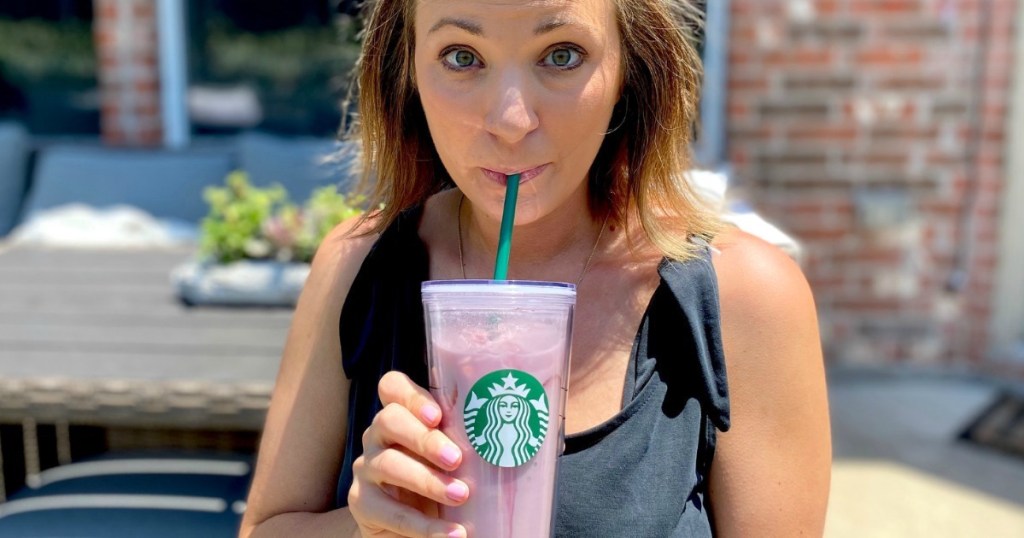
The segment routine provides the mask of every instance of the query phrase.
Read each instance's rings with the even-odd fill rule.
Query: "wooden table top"
[[[261,426],[292,314],[291,308],[188,307],[175,298],[169,276],[171,269],[194,255],[191,248],[157,249],[79,249],[9,246],[0,248],[0,419],[10,420],[28,414],[41,421],[61,419],[81,423],[257,428]]]

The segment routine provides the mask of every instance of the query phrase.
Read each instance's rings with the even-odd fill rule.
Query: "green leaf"
[[[326,186],[314,191],[305,206],[301,208],[290,202],[286,191],[279,183],[266,188],[252,187],[245,172],[235,171],[227,175],[224,187],[210,187],[204,190],[204,198],[209,206],[209,212],[202,222],[201,229],[200,251],[202,255],[221,263],[251,258],[255,255],[287,261],[310,262],[317,248],[327,234],[342,221],[359,215],[364,211],[365,198],[361,196],[347,196],[338,192],[336,186]]]

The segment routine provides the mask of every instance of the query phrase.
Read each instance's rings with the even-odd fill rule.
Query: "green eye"
[[[475,57],[471,52],[463,50],[455,52],[454,61],[455,59],[455,64],[461,67],[467,67],[473,64]]]
[[[449,49],[449,51],[442,54],[442,61],[444,65],[450,69],[459,70],[470,68],[480,63],[477,57],[472,51],[465,49]]]
[[[552,50],[544,60],[548,65],[564,69],[572,69],[579,66],[582,62],[583,54],[579,51],[573,48],[565,47]]]
[[[572,55],[570,50],[565,49],[560,49],[555,51],[551,53],[552,61],[555,65],[562,67],[568,65],[572,59]]]

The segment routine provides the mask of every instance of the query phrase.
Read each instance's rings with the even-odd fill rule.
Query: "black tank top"
[[[644,313],[631,353],[621,409],[614,417],[590,430],[567,436],[558,469],[556,537],[693,537],[714,535],[706,499],[708,475],[714,452],[716,430],[727,431],[730,422],[725,366],[720,335],[717,283],[707,245],[701,257],[685,262],[663,260],[658,268],[661,281]],[[380,237],[361,266],[341,312],[340,337],[344,370],[351,383],[348,406],[348,427],[344,457],[336,494],[336,506],[345,506],[352,479],[352,462],[362,454],[361,436],[381,407],[376,388],[379,378],[389,370],[401,370],[422,386],[428,386],[420,284],[429,278],[428,254],[416,231],[422,209],[416,208],[404,212]]]

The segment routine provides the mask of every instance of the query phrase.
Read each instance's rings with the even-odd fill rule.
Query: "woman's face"
[[[512,422],[520,411],[521,403],[516,397],[507,395],[499,398],[497,405],[498,414],[502,418],[503,422]]]
[[[620,92],[621,67],[620,40],[613,0],[416,0],[415,32],[415,80],[432,137],[443,164],[462,191],[481,210],[496,219],[500,218],[507,174],[522,173],[516,224],[527,224],[554,212],[574,196],[586,201],[586,176],[608,129],[612,111]]]

